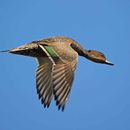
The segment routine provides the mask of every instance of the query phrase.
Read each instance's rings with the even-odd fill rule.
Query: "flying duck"
[[[31,41],[33,42],[18,47],[13,49],[2,51],[0,52],[7,52],[15,54],[23,55],[32,57],[36,58],[38,62],[38,66],[36,72],[36,84],[37,92],[39,96],[39,98],[44,106],[48,108],[50,105],[53,96],[55,100],[59,110],[65,111],[64,110],[65,106],[68,99],[74,78],[74,74],[77,64],[78,60],[78,56],[82,56],[94,62],[104,64],[111,65],[115,65],[113,64],[107,60],[104,54],[98,51],[94,50],[89,50],[85,49],[81,46],[74,40],[70,38],[62,36],[58,36],[56,37],[51,37],[46,39],[35,41]]]

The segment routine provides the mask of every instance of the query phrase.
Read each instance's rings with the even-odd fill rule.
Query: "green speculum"
[[[48,46],[44,46],[44,47],[51,57],[55,60],[59,59],[59,58],[55,53],[52,48]]]

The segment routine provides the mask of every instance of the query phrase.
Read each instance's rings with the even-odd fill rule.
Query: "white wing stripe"
[[[53,64],[54,66],[55,64],[55,63],[53,59],[50,55],[42,45],[39,45],[41,48],[47,55],[50,60]]]

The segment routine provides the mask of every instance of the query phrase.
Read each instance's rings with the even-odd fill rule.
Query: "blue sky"
[[[49,109],[44,109],[39,100],[36,92],[35,81],[35,76],[36,64],[34,59],[27,57],[8,54],[0,54],[0,80],[0,130],[36,130],[45,129],[50,130],[54,129],[59,130],[101,130],[130,130],[130,80],[129,76],[130,70],[130,62],[129,58],[130,54],[130,0],[36,0],[21,1],[15,0],[1,0],[0,3],[0,50],[3,50],[16,47],[34,40],[60,35],[68,36],[76,40],[84,47],[90,49],[95,49],[105,53],[109,60],[115,64],[115,66],[100,65],[87,60],[85,58],[79,57],[78,65],[70,97],[64,112],[58,111],[53,100]]]

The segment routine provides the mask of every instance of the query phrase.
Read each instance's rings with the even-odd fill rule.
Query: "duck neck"
[[[88,58],[89,56],[88,50],[86,49],[85,49],[77,43],[72,43],[71,46],[78,54],[80,56],[82,56]]]

